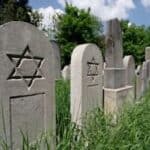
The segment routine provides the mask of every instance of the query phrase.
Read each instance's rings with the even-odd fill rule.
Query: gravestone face
[[[123,55],[122,40],[122,34],[120,24],[118,20],[119,19],[113,19],[108,22],[106,38],[106,47],[105,56],[106,64],[106,68],[119,68],[123,67],[123,63],[122,59]]]
[[[126,81],[126,85],[135,86],[135,64],[133,56],[129,55],[131,56],[125,56],[123,60],[124,66],[126,70],[126,77],[125,75]]]
[[[149,64],[146,60],[145,62],[143,62],[142,67],[142,71],[141,78],[142,82],[141,89],[143,95],[144,93],[148,88],[149,86],[148,71],[147,73],[148,69],[148,64]]]
[[[50,129],[53,135],[55,131],[55,117],[54,86],[55,75],[54,66],[54,53],[52,48],[48,40],[38,29],[31,25],[23,22],[10,22],[0,27],[0,91],[0,135],[3,138],[8,140],[8,145],[10,142],[10,149],[16,150],[20,145],[22,141],[21,131],[29,136],[31,142],[42,132],[47,129]],[[52,149],[54,149],[54,144],[52,144]],[[50,141],[53,143],[55,141]]]
[[[145,58],[146,62],[148,60],[150,60],[150,47],[146,47],[145,52]]]
[[[56,80],[59,80],[61,77],[61,64],[60,51],[59,47],[56,42],[51,40],[50,42],[52,47],[54,51],[54,55],[55,65],[54,63],[55,67],[55,71],[56,75],[55,74]]]
[[[136,70],[136,99],[139,99],[142,95],[142,67],[143,66],[139,65]]]
[[[71,59],[71,109],[72,121],[77,123],[78,125],[82,125],[82,120],[85,115],[87,112],[92,110],[97,107],[102,107],[102,87],[103,63],[102,56],[101,52],[97,46],[93,44],[84,44],[76,47],[73,52]]]

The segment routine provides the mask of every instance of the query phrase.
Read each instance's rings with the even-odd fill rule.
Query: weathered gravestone
[[[147,72],[148,82],[150,82],[150,47],[146,47],[145,50],[145,59],[147,66]]]
[[[55,67],[55,74],[56,72],[55,76],[56,80],[59,80],[61,77],[61,64],[60,51],[58,44],[53,40],[50,41],[52,47],[54,51],[54,55],[55,65],[54,63]]]
[[[93,44],[84,44],[76,47],[73,52],[71,59],[71,111],[72,121],[79,125],[82,125],[82,120],[88,111],[90,111],[97,107],[103,108],[102,107],[102,81],[102,77],[103,63],[102,56],[101,52],[97,46]]]
[[[142,93],[142,67],[143,66],[139,65],[136,70],[135,72],[136,74],[136,99],[139,99],[141,97]]]
[[[0,27],[0,136],[5,140],[7,139],[8,145],[10,142],[10,149],[16,150],[20,145],[22,141],[21,130],[24,134],[28,134],[29,138],[31,142],[44,130],[50,129],[52,135],[55,134],[55,115],[54,82],[55,78],[54,63],[54,52],[48,40],[38,29],[31,25],[27,23],[14,21],[6,24]],[[55,141],[51,139],[51,149],[55,149],[54,146]]]
[[[135,87],[135,62],[133,56],[129,55],[130,56],[125,56],[123,60],[123,63],[126,70],[126,77],[125,75],[126,81],[126,85],[130,85]]]
[[[66,65],[63,69],[62,72],[62,76],[64,80],[70,80],[70,65]]]
[[[142,81],[141,88],[142,96],[148,88],[149,86],[148,72],[148,68],[149,62],[148,61],[144,61],[142,65],[142,72],[141,76],[142,74],[141,79]]]
[[[106,36],[106,49],[105,53],[106,67],[104,70],[104,102],[105,112],[114,114],[114,118],[116,118],[116,115],[115,115],[122,107],[122,105],[128,101],[130,101],[132,102],[134,98],[134,90],[133,86],[126,85],[126,70],[124,66],[123,65],[123,55],[122,40],[122,36],[120,24],[118,20],[116,19],[112,20],[111,19],[108,23],[108,28]]]
[[[146,47],[145,50],[145,58],[146,62],[148,60],[150,60],[150,47]]]

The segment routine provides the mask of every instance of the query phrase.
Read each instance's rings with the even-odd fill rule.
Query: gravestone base
[[[117,89],[121,87],[124,87],[126,82],[125,81],[125,71],[127,71],[123,68],[105,68],[104,73],[104,87],[107,88],[113,89]]]
[[[127,102],[132,103],[133,103],[134,99],[134,87],[132,86],[127,86],[125,87],[116,89],[112,89],[104,88],[104,109],[106,114],[110,114],[115,115],[120,111],[124,104],[129,103]]]

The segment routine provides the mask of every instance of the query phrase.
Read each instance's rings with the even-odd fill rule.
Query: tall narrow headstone
[[[141,90],[142,96],[148,88],[149,86],[148,72],[148,64],[150,64],[146,62],[148,61],[144,61],[142,65],[142,69],[141,78],[142,82],[141,86]]]
[[[150,47],[146,47],[145,50],[145,59],[147,66],[147,72],[148,82],[150,82]]]
[[[102,108],[102,103],[103,105],[102,98],[102,77],[103,63],[102,56],[101,52],[97,46],[93,44],[82,44],[84,45],[80,45],[75,48],[72,54],[71,61],[71,109],[72,121],[79,125],[82,125],[82,120],[86,113],[91,110],[98,107]]]
[[[106,67],[113,68],[119,68],[123,67],[123,63],[122,59],[123,55],[122,40],[122,33],[119,21],[117,20],[119,19],[113,19],[115,20],[110,20],[108,23],[106,37],[106,49],[105,53]]]
[[[54,92],[55,83],[54,56],[54,52],[47,38],[35,27],[27,23],[21,22],[16,22],[14,21],[3,25],[0,28],[0,133],[1,139],[7,140],[11,150],[15,150],[21,147],[22,140],[21,131],[25,134],[27,134],[31,142],[37,138],[42,132],[46,130],[51,130],[52,137],[55,133],[55,90]],[[53,136],[51,142],[51,149],[54,150],[55,146]]]
[[[55,64],[54,62],[55,70],[55,76],[56,80],[59,80],[61,77],[61,61],[60,54],[60,50],[58,45],[55,41],[51,40],[50,42],[52,47],[54,51],[54,56]]]
[[[145,58],[146,62],[148,60],[150,60],[150,47],[146,47],[145,50]]]
[[[132,102],[134,98],[134,90],[133,86],[127,85],[126,82],[126,70],[124,66],[123,65],[123,56],[122,41],[122,37],[120,24],[118,20],[116,19],[115,19],[108,22],[108,28],[106,36],[106,49],[105,53],[106,67],[104,70],[104,108],[106,113],[110,113],[114,114],[114,118],[117,115],[115,115],[122,107],[122,105],[128,101],[130,101]]]
[[[125,56],[123,60],[124,66],[126,70],[126,77],[125,75],[126,81],[126,85],[130,85],[135,87],[135,62],[133,56],[129,55],[130,56]]]
[[[142,67],[143,66],[139,65],[136,70],[136,99],[139,99],[142,95]]]

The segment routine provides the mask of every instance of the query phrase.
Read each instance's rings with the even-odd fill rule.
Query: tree
[[[150,45],[150,29],[149,29],[144,26],[138,26],[134,24],[129,24],[129,21],[121,21],[121,25],[123,34],[123,43],[124,55],[133,55],[135,60],[136,64],[140,64],[144,61],[145,49],[146,46]]]
[[[60,47],[62,58],[62,66],[63,66],[70,63],[70,56],[72,52],[72,51],[76,45],[84,43],[93,43],[100,44],[99,40],[102,32],[102,25],[98,19],[90,14],[90,9],[87,10],[79,9],[76,7],[70,4],[66,3],[65,9],[65,13],[63,14],[59,14],[55,19],[55,24],[56,26],[55,31],[56,35],[56,39]]]
[[[37,26],[40,21],[41,16],[36,13],[38,12],[33,12],[31,7],[29,6],[28,5],[28,0],[0,0],[0,24],[2,24],[6,23],[10,21],[22,21],[27,22],[33,24]],[[34,21],[33,19],[34,16]],[[36,15],[36,19],[35,17]]]

